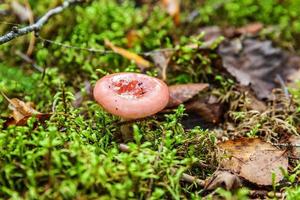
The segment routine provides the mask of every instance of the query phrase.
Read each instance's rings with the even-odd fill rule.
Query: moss
[[[184,171],[203,180],[214,172],[218,166],[216,155],[216,146],[217,136],[215,132],[197,127],[187,130],[181,123],[182,117],[186,115],[184,106],[180,106],[166,114],[159,114],[154,117],[129,123],[133,131],[133,140],[127,144],[129,148],[128,152],[122,152],[118,145],[123,142],[120,132],[120,119],[107,113],[92,100],[90,90],[95,81],[105,74],[122,71],[140,71],[136,64],[118,55],[109,53],[94,53],[74,48],[66,48],[37,39],[32,58],[44,71],[40,73],[16,55],[16,50],[25,52],[28,47],[29,35],[0,46],[0,90],[10,97],[34,102],[38,111],[52,114],[44,123],[33,117],[28,120],[26,125],[5,127],[5,118],[11,113],[4,98],[0,95],[0,198],[9,199],[188,199],[198,199],[205,194],[199,186],[181,181],[180,177]],[[187,47],[191,44],[201,46],[203,35],[191,37],[185,33],[195,33],[197,28],[201,25],[241,26],[253,21],[259,21],[266,24],[279,26],[280,39],[297,44],[295,37],[299,34],[298,14],[299,0],[289,0],[279,4],[277,0],[257,1],[253,0],[231,1],[182,1],[183,9],[181,13],[183,22],[178,28],[157,3],[141,4],[135,3],[141,1],[95,0],[71,8],[56,16],[47,23],[40,33],[41,37],[75,47],[108,50],[104,45],[104,40],[108,39],[117,45],[138,53],[163,48],[176,48],[168,73],[168,83],[208,82],[213,85],[213,92],[230,108],[229,122],[235,121],[235,127],[244,135],[260,135],[259,128],[272,132],[275,125],[282,131],[292,131],[298,126],[299,94],[298,89],[292,92],[297,101],[292,103],[293,111],[283,106],[283,111],[276,112],[284,122],[278,124],[273,120],[272,112],[265,113],[265,119],[247,112],[243,103],[245,95],[235,89],[236,83],[217,69],[219,58],[215,51],[219,40],[208,51]],[[34,15],[39,16],[49,9],[61,3],[61,1],[52,1],[30,0]],[[292,198],[298,194],[299,188],[295,187],[299,171],[298,167],[286,178],[291,187],[286,188],[288,197]],[[219,196],[245,198],[247,190],[233,192],[218,190]],[[194,10],[201,13],[188,26],[184,19]],[[145,72],[155,77],[159,71],[154,67]],[[0,24],[1,32],[9,30],[12,26]],[[4,19],[13,22],[17,21],[13,15]],[[134,39],[128,37],[133,33]]]

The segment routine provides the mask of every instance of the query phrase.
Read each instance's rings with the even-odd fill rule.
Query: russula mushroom
[[[151,77],[143,74],[133,73],[127,73],[117,73],[105,76],[97,81],[93,92],[95,100],[107,111],[114,115],[119,116],[124,119],[134,119],[143,118],[154,114],[162,110],[168,103],[169,99],[169,95],[168,86],[162,81],[156,78]]]

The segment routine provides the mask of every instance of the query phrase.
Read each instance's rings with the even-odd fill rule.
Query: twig
[[[16,51],[16,55],[17,55],[21,58],[26,62],[32,65],[32,67],[36,69],[38,71],[42,73],[44,72],[44,69],[36,64],[34,60],[33,60],[28,56],[20,51]]]
[[[59,46],[66,48],[68,48],[78,50],[87,51],[91,53],[106,54],[117,54],[117,53],[111,50],[107,50],[92,48],[87,48],[76,46],[74,46],[70,45],[55,41],[44,38],[40,36],[36,37],[43,42]],[[151,51],[145,52],[136,53],[136,54],[145,56],[149,56],[155,53],[162,52],[176,51],[176,49],[174,48],[164,48],[162,49],[156,49]]]
[[[181,178],[181,180],[188,183],[193,183],[191,184],[196,183],[198,186],[203,187],[204,187],[205,183],[205,181],[197,178],[193,176],[189,175],[185,173],[182,173]],[[122,152],[126,152],[126,153],[130,152],[130,148],[125,144],[119,144],[119,148]],[[171,169],[173,173],[177,172],[175,171],[177,170],[173,168]]]
[[[0,45],[12,40],[16,38],[27,34],[31,32],[38,32],[47,21],[53,16],[57,14],[62,12],[63,10],[67,8],[71,5],[78,2],[83,2],[80,0],[70,0],[68,1],[64,1],[63,4],[50,10],[44,15],[35,23],[31,25],[21,28],[13,27],[13,30],[0,37]]]
[[[277,192],[276,193],[268,191],[262,190],[250,190],[249,194],[251,198],[252,197],[259,198],[264,198],[268,197],[273,198],[281,198],[285,196],[281,193]]]
[[[289,147],[300,147],[300,144],[295,144],[281,143],[272,143],[272,145],[276,146]]]

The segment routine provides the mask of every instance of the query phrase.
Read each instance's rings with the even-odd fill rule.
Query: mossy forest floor
[[[0,199],[203,199],[248,199],[252,198],[287,199],[300,199],[299,127],[300,91],[297,76],[300,65],[300,0],[207,0],[203,1],[185,0],[179,1],[121,0],[86,0],[69,7],[49,20],[34,37],[33,32],[0,45],[0,149]],[[143,119],[125,122],[102,109],[93,99],[92,90],[96,81],[105,75],[117,72],[134,72],[143,73],[162,79],[169,85],[183,84],[183,91],[192,92],[189,83],[204,83],[209,85],[205,90],[198,91],[179,105],[169,107],[153,116]],[[261,143],[283,153],[287,166],[268,180],[269,185],[224,168],[223,159],[230,159],[220,151],[220,143],[240,139],[247,142],[239,149],[244,157],[247,153],[240,150],[254,141],[247,138],[259,138]],[[36,20],[50,9],[60,5],[62,0],[32,0],[16,1],[6,0],[0,4],[0,36],[16,27],[23,27]],[[105,41],[139,55],[150,63],[146,68],[136,60],[131,60],[113,51]],[[29,116],[16,116],[20,111],[9,102],[18,100],[27,103],[25,107],[34,109],[39,112]],[[129,126],[130,138],[124,138],[121,126]],[[259,173],[259,165],[251,168]],[[171,8],[177,6],[180,1],[180,10]],[[282,176],[278,182],[275,176]],[[218,177],[212,182],[214,176]]]

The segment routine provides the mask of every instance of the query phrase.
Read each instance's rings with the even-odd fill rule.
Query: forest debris
[[[122,48],[118,47],[113,44],[108,40],[105,40],[105,45],[110,48],[116,53],[119,54],[124,57],[130,60],[133,60],[140,68],[144,69],[150,67],[150,62],[146,60],[142,57],[134,53]]]
[[[13,112],[11,116],[6,122],[6,126],[13,125],[24,125],[30,117],[35,116],[40,120],[44,119],[49,118],[50,114],[46,114],[39,112],[33,108],[34,106],[35,105],[31,102],[26,102],[26,103],[16,98],[9,99],[5,94],[1,92],[4,97],[9,103],[9,110],[10,108]]]
[[[268,40],[266,41],[261,41],[254,39],[247,39],[243,40],[239,39],[223,42],[219,47],[218,51],[222,58],[224,67],[231,75],[235,77],[240,84],[246,86],[250,86],[254,91],[258,98],[262,99],[266,98],[270,98],[271,90],[281,85],[276,81],[276,75],[280,75],[285,80],[288,75],[294,72],[298,68],[300,64],[296,62],[291,62],[291,60],[295,58],[286,52],[279,48],[273,47],[272,42]]]
[[[194,100],[186,104],[186,111],[195,113],[201,117],[205,122],[214,123],[214,124],[219,123],[223,114],[223,105],[219,102],[215,96],[209,95],[211,96],[205,97],[201,97]]]
[[[254,92],[251,92],[249,88],[241,87],[240,88],[241,92],[245,92],[246,99],[245,100],[245,106],[247,109],[248,110],[253,110],[261,112],[261,113],[267,110],[267,105],[262,101],[258,99],[257,98],[253,93]]]
[[[273,191],[261,190],[250,190],[249,192],[249,196],[253,199],[266,199],[266,197],[268,197],[272,199],[285,199],[284,197],[284,193],[276,192],[274,193]]]
[[[11,8],[13,12],[18,18],[21,22],[29,21],[31,16],[32,16],[31,10],[19,3],[19,2],[15,0],[11,2]]]
[[[168,14],[172,17],[173,17],[173,22],[174,20],[175,25],[179,25],[180,23],[180,0],[162,0],[163,7],[164,7]]]
[[[218,26],[208,26],[200,28],[197,32],[199,34],[203,32],[205,33],[204,38],[203,38],[205,42],[208,42],[216,40],[217,38],[223,35],[221,28]]]
[[[155,51],[148,55],[152,58],[152,59],[156,67],[158,67],[160,76],[164,81],[167,80],[167,71],[168,65],[170,61],[173,54],[173,52],[171,51]]]
[[[293,157],[297,159],[297,158],[300,159],[300,136],[295,135],[291,135],[288,140],[291,146],[291,153]]]
[[[221,28],[218,26],[210,26],[202,27],[196,32],[199,33],[203,32],[205,33],[204,37],[204,41],[209,42],[216,40],[218,37],[223,36],[227,38],[231,38],[236,37],[243,35],[254,35],[261,31],[263,27],[263,24],[258,22],[254,22],[238,28],[234,27]]]
[[[287,86],[294,88],[298,88],[297,82],[300,81],[300,69],[298,69],[292,73],[289,74],[287,78],[288,82]],[[293,55],[295,56],[291,56],[291,58],[289,60],[289,65],[299,65],[300,61],[300,57]]]
[[[236,29],[236,32],[243,35],[248,34],[252,34],[250,35],[258,33],[263,27],[263,24],[258,22],[253,22],[255,23],[251,23],[244,26]]]
[[[168,107],[174,107],[179,105],[191,99],[200,92],[209,87],[209,85],[205,83],[191,83],[189,84],[181,84],[169,86],[169,90],[170,96],[169,102],[167,106]]]
[[[277,183],[283,179],[283,175],[281,172],[280,167],[287,171],[288,164],[288,160],[285,151],[280,150],[276,148],[269,143],[263,141],[257,138],[239,138],[241,139],[231,140],[221,143],[218,145],[220,149],[225,151],[229,157],[221,161],[221,166],[225,169],[237,174],[241,177],[249,181],[258,185],[272,185],[272,173],[276,174],[275,175],[275,183]]]
[[[207,190],[213,190],[219,187],[223,187],[224,189],[231,190],[241,187],[241,182],[238,176],[227,171],[216,171],[209,179],[205,181],[205,187],[203,187]]]
[[[133,30],[129,30],[126,35],[127,43],[127,47],[129,48],[133,47],[135,42],[139,39],[139,35],[137,30],[131,29]]]

